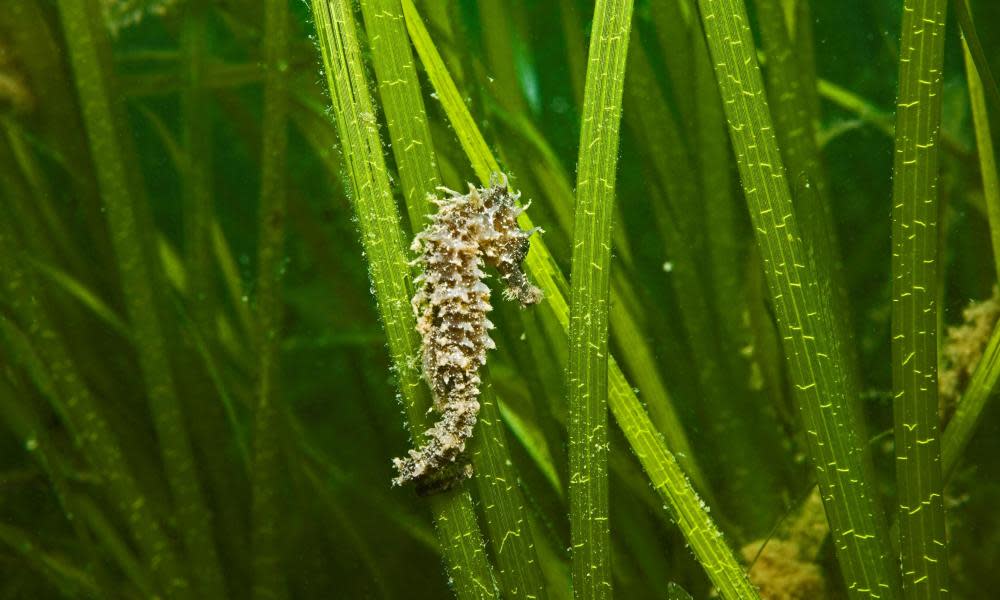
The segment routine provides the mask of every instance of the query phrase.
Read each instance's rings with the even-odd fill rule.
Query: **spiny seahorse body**
[[[489,289],[484,282],[484,265],[495,267],[505,287],[504,296],[519,300],[522,305],[536,304],[542,297],[541,291],[529,282],[521,267],[529,248],[529,238],[535,230],[526,231],[517,226],[516,218],[524,209],[516,205],[517,195],[507,191],[507,180],[504,176],[492,178],[489,188],[476,189],[473,185],[465,196],[447,189],[448,197],[432,199],[439,208],[428,227],[416,236],[411,250],[420,253],[416,262],[423,270],[416,280],[418,288],[412,302],[417,319],[417,329],[422,338],[422,366],[424,375],[433,392],[435,409],[440,415],[438,422],[425,432],[426,442],[420,448],[410,450],[408,457],[393,459],[399,474],[393,482],[396,486],[415,481],[422,487],[442,486],[432,481],[446,473],[451,480],[471,475],[471,467],[458,461],[473,431],[479,410],[480,380],[479,369],[486,363],[486,352],[496,347],[488,332],[494,327],[487,315],[492,309]]]

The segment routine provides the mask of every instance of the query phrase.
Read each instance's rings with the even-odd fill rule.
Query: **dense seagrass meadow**
[[[993,398],[1000,374],[1000,188],[994,145],[1000,126],[1000,2],[969,0],[0,0],[0,599],[526,599],[924,600],[996,598],[1000,583],[1000,410]]]

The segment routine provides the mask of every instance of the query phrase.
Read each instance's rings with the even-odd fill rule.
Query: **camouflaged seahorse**
[[[519,195],[508,192],[506,176],[493,176],[489,188],[476,189],[472,184],[467,195],[442,188],[449,196],[431,199],[439,207],[428,227],[415,237],[412,249],[419,254],[416,262],[423,270],[416,280],[418,288],[412,302],[417,319],[417,329],[422,337],[422,372],[433,392],[435,409],[440,415],[438,422],[425,433],[427,440],[419,449],[409,450],[409,457],[393,459],[399,475],[394,481],[395,486],[415,481],[421,490],[427,493],[447,488],[471,474],[471,467],[462,456],[467,440],[471,438],[479,410],[480,380],[479,369],[485,364],[487,351],[496,347],[488,332],[494,327],[486,315],[491,310],[490,291],[484,282],[484,265],[494,266],[505,286],[504,296],[526,305],[538,303],[542,298],[541,290],[530,283],[520,265],[529,251],[529,238],[538,228],[527,231],[520,229],[515,220],[524,209],[515,205]]]

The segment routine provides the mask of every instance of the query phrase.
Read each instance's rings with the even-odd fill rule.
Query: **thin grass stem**
[[[184,86],[181,93],[184,157],[182,177],[184,256],[189,276],[189,303],[195,323],[208,334],[213,324],[214,297],[211,264],[211,224],[213,216],[212,163],[213,146],[211,125],[210,96],[205,86],[206,70],[208,59],[208,21],[207,6],[197,2],[189,2],[185,5],[180,37]]]

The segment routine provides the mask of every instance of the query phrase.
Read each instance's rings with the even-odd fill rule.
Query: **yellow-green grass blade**
[[[569,505],[570,509],[572,574],[574,597],[578,599],[612,598],[608,476],[608,396],[609,318],[612,220],[614,209],[621,110],[633,4],[631,0],[597,0],[589,50],[579,148],[570,294],[569,357],[567,368],[567,385],[569,416]]]
[[[807,249],[792,201],[768,106],[744,2],[740,0],[699,0],[701,15],[729,125],[729,131],[779,327],[789,371],[806,428],[809,447],[848,590],[856,598],[895,598],[898,593],[898,569],[891,555],[886,521],[878,500],[870,454],[862,421],[857,390],[853,388],[830,299],[823,294],[818,278],[829,275],[832,265],[819,265]]]
[[[941,113],[942,77],[946,1],[942,0],[907,0],[903,6],[895,137],[892,224],[892,350],[897,496],[904,598],[939,598],[946,597],[948,573],[938,405],[937,358],[939,237],[938,230],[938,148]]]
[[[419,436],[427,424],[425,411],[430,405],[429,394],[417,367],[420,345],[410,304],[412,283],[399,216],[394,203],[359,47],[351,4],[345,0],[313,0],[312,7],[335,119],[352,192],[351,198],[357,216],[374,290],[399,385],[414,439]],[[469,493],[462,487],[431,498],[431,507],[435,517],[440,546],[454,591],[459,598],[497,598],[498,593],[491,566],[488,561]]]
[[[751,599],[759,597],[709,515],[708,511],[647,414],[612,357],[609,361],[609,403],[612,413],[644,468],[651,483],[664,500],[695,555],[722,596],[728,599]],[[402,0],[407,26],[416,49],[431,82],[475,172],[485,182],[498,165],[442,61],[411,0]],[[568,305],[562,291],[568,286],[542,240],[534,239],[527,261],[528,270],[532,278],[547,295],[544,303],[564,330],[568,332],[569,316]],[[522,227],[529,228],[534,225],[525,213],[518,219]]]

